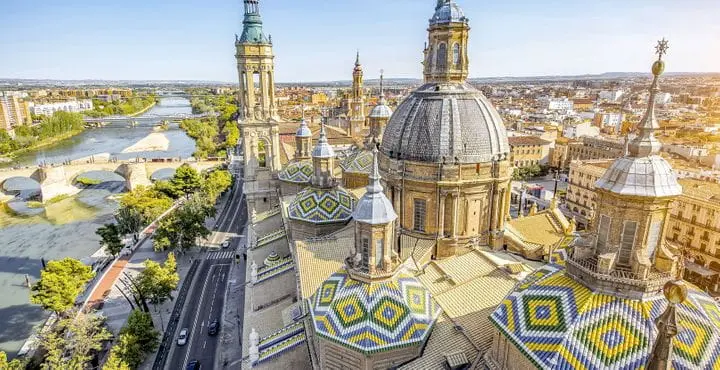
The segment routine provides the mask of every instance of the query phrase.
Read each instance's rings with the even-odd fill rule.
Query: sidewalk
[[[233,263],[231,267],[226,294],[223,316],[221,340],[216,354],[215,369],[240,369],[241,365],[238,360],[242,359],[242,337],[243,329],[242,324],[244,312],[245,295],[246,263],[245,259],[240,259],[240,264]],[[244,236],[237,253],[242,254],[248,238]]]

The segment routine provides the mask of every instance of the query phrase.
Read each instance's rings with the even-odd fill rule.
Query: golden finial
[[[663,291],[664,295],[668,301],[672,304],[680,304],[684,302],[687,298],[688,293],[686,284],[681,281],[672,281],[665,284]]]

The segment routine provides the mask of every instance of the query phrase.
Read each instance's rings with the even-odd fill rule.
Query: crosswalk
[[[234,258],[234,251],[215,251],[217,252],[212,252],[207,255],[206,259],[209,260],[217,260],[230,259]]]

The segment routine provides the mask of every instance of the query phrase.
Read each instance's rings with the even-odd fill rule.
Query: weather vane
[[[660,60],[666,54],[669,48],[668,42],[664,37],[662,40],[658,41],[658,45],[656,47],[656,52],[658,55]]]

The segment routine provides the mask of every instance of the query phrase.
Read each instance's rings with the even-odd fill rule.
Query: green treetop
[[[77,260],[70,258],[66,258],[62,260],[48,262],[46,268],[41,271],[41,277],[39,281],[32,286],[30,300],[32,303],[41,305],[44,309],[61,314],[73,307],[78,295],[82,292],[84,285],[93,278],[94,274],[90,267]]]

